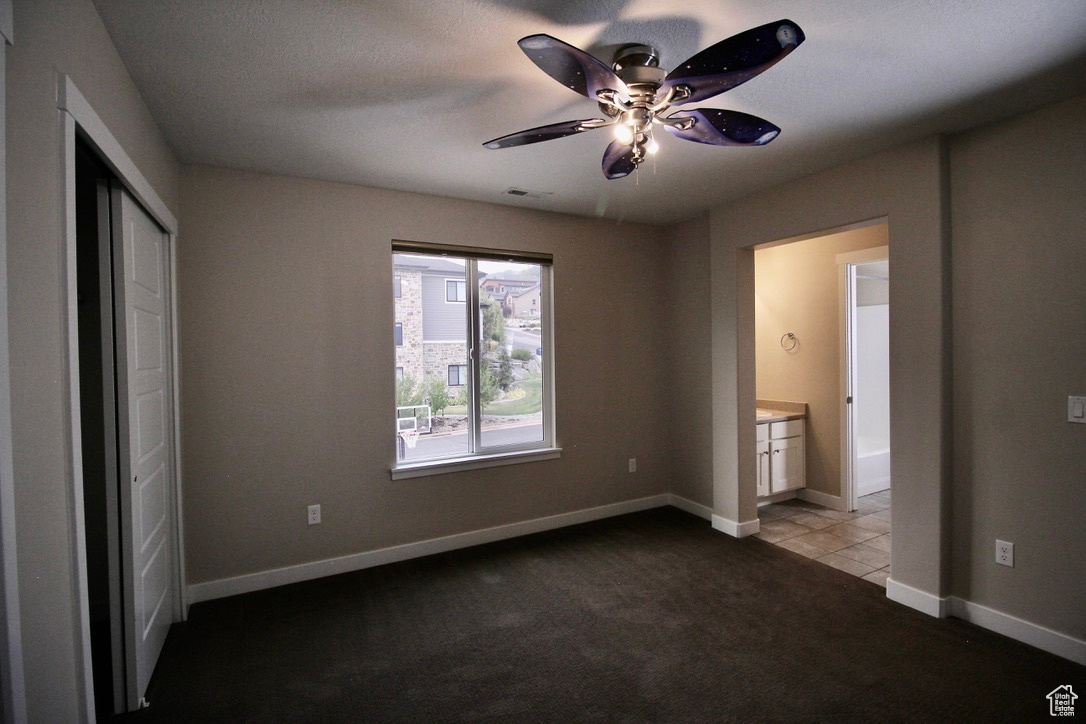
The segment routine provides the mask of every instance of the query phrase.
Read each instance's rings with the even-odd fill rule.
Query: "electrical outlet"
[[[996,560],[997,564],[1004,565],[1010,567],[1014,567],[1014,543],[998,540],[996,542]]]
[[[312,525],[321,523],[321,506],[317,504],[308,506],[308,524]]]
[[[636,472],[637,468],[637,462],[636,458],[630,458],[628,462],[628,468],[630,473]]]

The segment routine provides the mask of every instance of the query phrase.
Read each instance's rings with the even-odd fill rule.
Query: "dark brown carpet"
[[[120,719],[135,722],[483,722],[936,721],[1048,721],[1047,693],[1066,683],[1086,697],[1086,668],[959,621],[933,619],[887,600],[883,588],[755,539],[737,540],[711,530],[706,522],[669,507],[193,606],[189,622],[174,627],[148,691],[150,708]]]

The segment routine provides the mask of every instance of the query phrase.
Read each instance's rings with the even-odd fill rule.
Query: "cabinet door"
[[[804,456],[804,437],[795,437],[770,441],[770,486],[772,494],[804,487],[805,483]]]
[[[761,441],[757,443],[757,496],[765,496],[770,494],[770,446],[768,441]]]

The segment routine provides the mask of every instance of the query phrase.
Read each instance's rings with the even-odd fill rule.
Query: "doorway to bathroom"
[[[759,530],[755,537],[882,586],[890,576],[891,506],[889,486],[889,353],[888,264],[889,228],[884,218],[843,228],[758,246],[754,252],[754,289],[756,400],[760,415],[752,423],[763,429],[769,422],[769,455],[761,442],[753,452],[761,466],[768,457],[770,487],[757,490]],[[778,412],[802,439],[803,483],[776,492],[773,487],[773,420]],[[857,489],[853,452],[886,451],[883,481]],[[883,406],[875,405],[876,392],[881,389]],[[866,465],[876,460],[873,454],[861,462]]]

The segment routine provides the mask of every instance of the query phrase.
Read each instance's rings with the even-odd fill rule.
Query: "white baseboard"
[[[670,505],[686,512],[707,520],[712,520],[712,508],[695,502],[674,494],[669,494],[668,497]]]
[[[733,537],[738,538],[746,537],[757,533],[761,527],[758,519],[741,523],[713,514],[711,518],[713,529],[723,532]]]
[[[886,594],[889,599],[934,617],[945,618],[948,614],[948,598],[936,596],[896,581],[891,577],[886,580]]]
[[[958,618],[1080,664],[1086,665],[1086,642],[979,604],[952,596],[949,600],[949,615]]]
[[[191,585],[187,589],[190,604],[299,582],[496,541],[672,504],[670,493],[653,496],[469,532],[340,557]],[[686,500],[691,507],[698,505]]]
[[[952,616],[1080,664],[1086,665],[1086,642],[1048,628],[955,596],[939,597],[896,581],[892,577],[887,580],[886,595],[892,600],[932,616],[942,618]]]
[[[820,505],[834,510],[845,511],[847,507],[846,503],[843,497],[803,488],[797,491],[798,497],[802,500]]]

